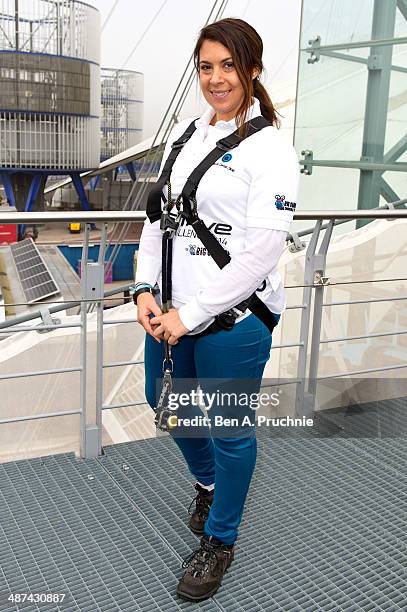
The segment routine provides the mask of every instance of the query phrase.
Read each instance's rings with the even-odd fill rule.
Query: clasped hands
[[[168,341],[169,345],[174,345],[178,343],[178,339],[190,331],[183,324],[179,316],[178,309],[173,308],[167,313],[163,314],[160,308],[153,297],[150,293],[146,292],[139,295],[137,300],[138,322],[142,325],[146,332],[150,334],[158,343],[163,339]]]
[[[151,326],[154,326],[153,335],[156,338],[167,340],[170,345],[174,345],[178,343],[178,339],[190,331],[183,325],[179,316],[178,309],[173,308],[167,313],[156,316],[150,319]]]

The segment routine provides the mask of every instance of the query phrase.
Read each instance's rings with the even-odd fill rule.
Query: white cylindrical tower
[[[104,160],[121,152],[136,144],[142,140],[144,87],[143,74],[135,71],[106,68],[101,68],[101,91],[102,113],[101,129],[102,133],[101,152],[101,159]]]
[[[12,171],[42,170],[50,174],[85,170],[97,167],[100,159],[100,20],[99,12],[91,6],[77,0],[2,0],[2,8],[0,16],[0,171]]]

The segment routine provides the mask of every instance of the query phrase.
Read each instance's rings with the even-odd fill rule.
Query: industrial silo
[[[142,141],[143,119],[143,74],[135,71],[106,68],[101,68],[101,102],[102,106],[101,135],[101,160],[107,159]]]
[[[124,152],[143,140],[144,75],[137,71],[101,67],[101,145],[100,160],[103,161]],[[86,186],[86,196],[93,210],[122,210],[132,187],[132,182],[138,175],[143,162],[133,162],[132,164],[120,165],[114,170],[105,173],[88,182]],[[70,185],[57,190],[53,198],[53,206],[65,209],[74,209],[78,207],[78,196]]]
[[[43,202],[43,188],[49,175],[71,175],[83,207],[88,208],[79,174],[98,166],[100,159],[100,23],[99,12],[91,5],[75,0],[3,0],[0,16],[0,174],[9,203],[19,210],[31,210],[35,202],[41,206]]]

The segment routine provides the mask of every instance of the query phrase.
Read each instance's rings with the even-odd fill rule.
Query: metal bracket
[[[40,314],[44,326],[51,326],[53,327],[60,324],[61,320],[57,318],[53,319],[48,308],[45,308],[41,309]],[[39,333],[47,333],[53,330],[49,329],[42,329],[40,328],[36,330]]]
[[[314,274],[314,286],[326,286],[330,284],[330,277],[322,276],[322,271],[315,271]]]
[[[94,300],[95,302],[103,298],[104,288],[104,265],[100,263],[90,262],[89,261],[85,264],[87,268],[86,273],[85,296],[84,296],[86,300]]]
[[[308,41],[308,44],[311,46],[307,49],[311,48],[312,50],[310,56],[307,60],[308,65],[309,64],[313,64],[319,61],[320,59],[320,54],[319,49],[321,45],[321,38],[320,36],[316,36],[315,38]]]
[[[291,234],[291,238],[289,242],[288,250],[292,253],[298,252],[304,250],[306,247],[306,243],[300,240],[298,234],[293,232]]]
[[[367,62],[367,66],[369,70],[382,70],[384,65],[383,55],[373,54],[371,54],[368,58]]]
[[[304,159],[300,161],[303,163],[303,167],[300,169],[300,173],[307,175],[311,175],[313,167],[312,168],[313,155],[313,151],[311,150],[304,150],[300,152],[302,153],[300,154],[304,156]],[[312,163],[307,163],[307,162],[311,162]]]

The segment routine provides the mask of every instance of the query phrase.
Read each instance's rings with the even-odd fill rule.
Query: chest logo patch
[[[227,163],[231,161],[232,159],[232,154],[228,153],[225,153],[221,159],[222,162]]]
[[[282,210],[295,211],[296,207],[296,203],[287,201],[285,201],[285,196],[283,195],[275,195],[275,205],[278,210]]]

